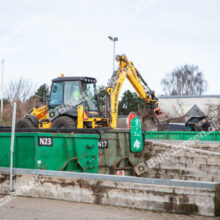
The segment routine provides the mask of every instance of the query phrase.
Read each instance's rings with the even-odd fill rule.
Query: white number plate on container
[[[38,146],[53,146],[53,137],[38,137]]]

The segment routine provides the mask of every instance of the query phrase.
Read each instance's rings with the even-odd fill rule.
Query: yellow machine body
[[[76,122],[77,128],[87,128],[88,122],[91,128],[104,127],[109,126],[107,127],[116,128],[117,126],[118,107],[119,103],[119,97],[125,78],[127,78],[141,99],[145,100],[146,103],[151,105],[152,114],[156,117],[159,124],[160,122],[159,117],[163,118],[163,121],[167,121],[167,117],[161,112],[158,106],[158,100],[155,95],[155,93],[151,90],[149,88],[135,67],[131,61],[129,61],[125,55],[123,55],[116,58],[119,63],[119,67],[117,71],[113,75],[110,80],[110,82],[106,88],[106,94],[108,97],[109,103],[105,103],[108,105],[108,112],[106,117],[99,117],[97,113],[97,117],[92,114],[84,109],[82,105],[77,106],[77,115]],[[49,119],[48,106],[44,106],[39,108],[34,108],[30,114],[36,117],[38,121],[38,128],[42,129],[46,129],[51,128],[53,122]],[[88,115],[93,115],[92,117]]]

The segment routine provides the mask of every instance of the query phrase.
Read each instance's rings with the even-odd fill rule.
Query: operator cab
[[[98,99],[96,91],[96,80],[95,78],[87,77],[59,77],[57,78],[52,80],[52,84],[51,89],[49,105],[50,108],[54,108],[61,105],[64,105],[69,107],[67,111],[65,114],[73,116],[77,116],[77,108],[79,105],[83,105],[83,109],[89,113],[90,114],[95,115],[93,116],[98,115],[99,112]]]

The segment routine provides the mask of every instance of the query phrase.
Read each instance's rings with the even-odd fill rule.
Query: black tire
[[[19,119],[16,123],[16,128],[37,128],[37,126],[29,119],[24,117],[24,118]]]
[[[61,116],[57,118],[53,121],[52,126],[52,128],[59,129],[74,129],[76,128],[76,124],[73,118],[66,116]]]

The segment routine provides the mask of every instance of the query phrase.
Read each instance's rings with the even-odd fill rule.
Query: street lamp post
[[[118,41],[118,37],[114,37],[108,36],[108,37],[112,42],[113,40],[113,74],[115,70],[115,42]]]
[[[2,63],[2,69],[1,84],[1,124],[3,121],[3,89],[4,81],[3,83],[4,79],[4,58],[1,63]]]

